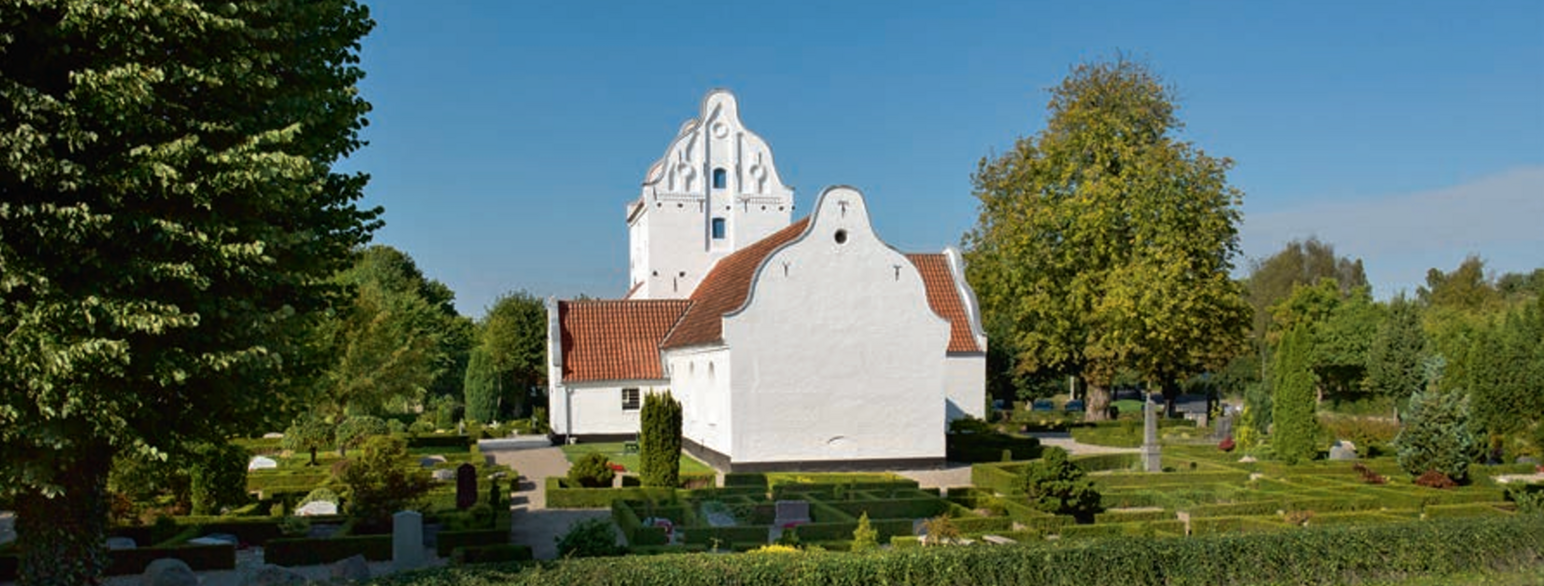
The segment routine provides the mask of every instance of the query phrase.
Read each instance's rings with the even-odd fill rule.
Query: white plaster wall
[[[724,339],[733,354],[732,448],[728,453],[735,462],[808,461],[944,457],[945,387],[944,357],[950,325],[930,310],[921,276],[905,257],[882,242],[871,229],[863,196],[851,188],[831,188],[821,195],[806,235],[768,257],[758,274],[746,307],[724,319]],[[845,244],[835,242],[837,230],[845,231]]]
[[[731,402],[730,387],[731,383],[730,354],[728,348],[720,347],[696,348],[666,351],[665,359],[670,370],[672,393],[683,405],[683,436],[715,451],[728,454],[732,423],[729,413]]]
[[[985,419],[985,387],[986,366],[984,354],[956,354],[945,357],[945,391],[948,402],[946,414],[948,421],[968,416]]]
[[[569,435],[608,434],[636,434],[640,428],[640,415],[643,395],[657,391],[662,393],[668,386],[667,381],[649,380],[635,381],[606,381],[598,383],[574,383],[566,385],[550,396],[549,400],[552,426],[555,433]],[[640,388],[640,409],[623,411],[620,391],[624,388]],[[573,430],[567,429],[568,411],[572,407]]]

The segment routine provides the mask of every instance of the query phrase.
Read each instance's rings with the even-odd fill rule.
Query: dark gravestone
[[[470,464],[461,464],[456,471],[457,490],[456,495],[456,505],[458,509],[465,510],[475,505],[478,499],[476,468]]]

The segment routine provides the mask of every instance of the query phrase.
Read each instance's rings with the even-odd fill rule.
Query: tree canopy
[[[490,365],[497,374],[497,388],[508,416],[516,417],[523,416],[530,401],[530,391],[543,387],[546,382],[546,366],[547,314],[542,299],[524,291],[502,294],[480,322],[480,344],[487,352]]]
[[[977,226],[965,237],[969,277],[991,322],[1000,323],[1011,338],[1000,341],[1017,351],[1016,367],[1023,373],[1081,374],[1090,382],[1089,416],[1100,419],[1108,402],[1107,387],[1121,367],[1135,368],[1151,381],[1171,381],[1206,367],[1219,367],[1240,348],[1250,319],[1240,286],[1229,277],[1238,248],[1237,228],[1242,192],[1226,183],[1229,159],[1213,157],[1174,136],[1181,128],[1172,91],[1145,66],[1119,57],[1116,61],[1079,64],[1052,93],[1047,128],[1033,137],[1019,140],[1008,154],[982,160],[972,180],[981,211]]]
[[[369,106],[357,92],[359,40],[374,26],[366,8],[351,0],[199,3],[105,3],[80,0],[0,2],[0,211],[0,401],[0,489],[16,496],[24,584],[94,583],[104,568],[102,490],[113,456],[121,451],[157,459],[191,441],[217,441],[256,425],[284,426],[300,405],[303,389],[326,361],[303,342],[319,316],[335,304],[341,288],[329,278],[348,265],[349,251],[367,240],[379,212],[355,206],[368,177],[334,171],[333,164],[363,144],[358,134]]]

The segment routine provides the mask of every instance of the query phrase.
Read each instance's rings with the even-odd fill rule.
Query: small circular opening
[[[839,244],[844,244],[847,240],[847,233],[845,229],[838,229],[834,235],[835,242]]]

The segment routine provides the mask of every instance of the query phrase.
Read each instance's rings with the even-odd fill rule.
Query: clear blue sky
[[[644,174],[710,88],[727,87],[739,96],[743,121],[768,141],[802,211],[826,185],[852,184],[868,195],[880,236],[904,251],[935,251],[956,243],[977,219],[969,179],[978,160],[1044,128],[1047,93],[1077,62],[1123,53],[1148,63],[1179,91],[1185,139],[1238,163],[1229,179],[1245,194],[1242,267],[1279,249],[1287,240],[1315,235],[1364,260],[1379,298],[1416,287],[1430,266],[1452,269],[1468,254],[1479,254],[1498,272],[1544,267],[1544,2],[974,2],[544,2],[383,0],[370,5],[378,26],[364,44],[362,93],[375,105],[365,137],[372,143],[346,164],[373,174],[364,204],[385,206],[386,226],[375,239],[410,253],[426,273],[456,290],[460,312],[477,318],[500,292],[523,289],[539,295],[618,297],[627,289],[627,244],[623,205],[635,197]]]

